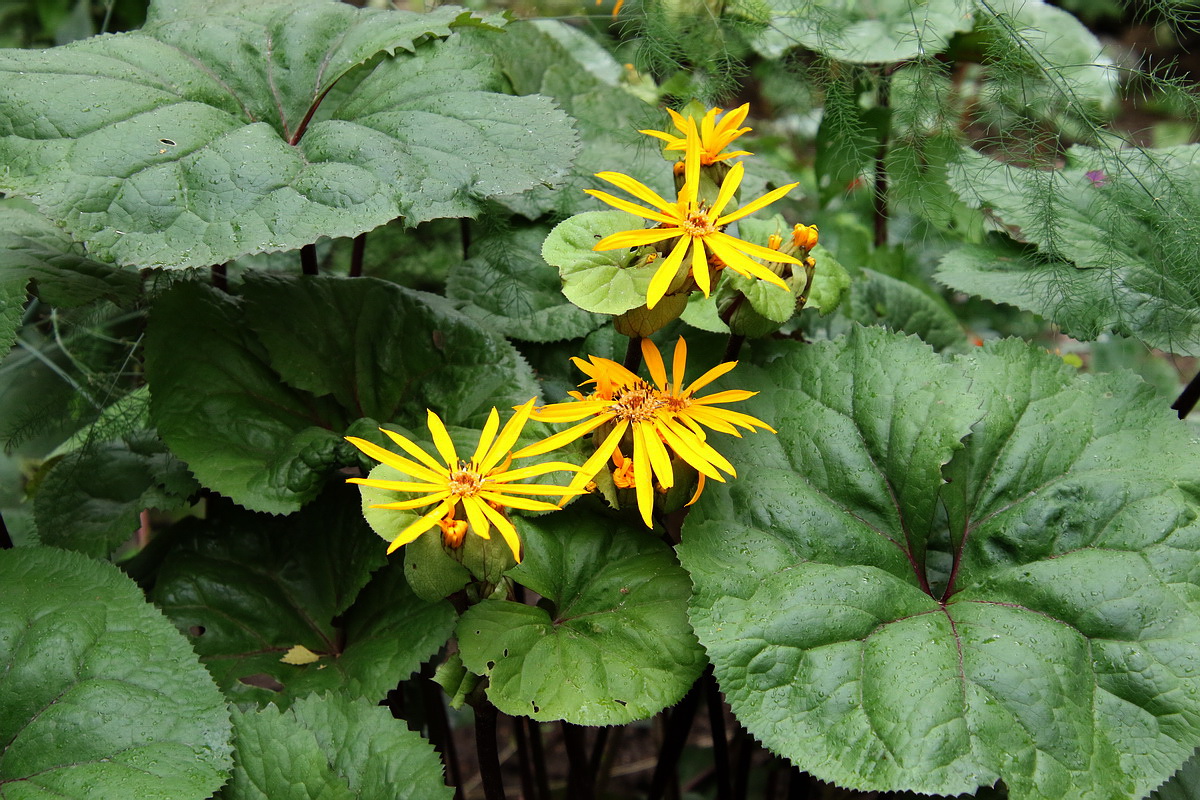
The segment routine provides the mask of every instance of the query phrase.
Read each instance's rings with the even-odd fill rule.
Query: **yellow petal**
[[[427,410],[427,425],[431,433],[435,447],[449,468],[454,468],[459,460],[453,443],[449,436],[444,424],[438,415],[431,410]]]
[[[785,195],[799,183],[793,183],[776,189],[729,214],[719,218],[716,224],[724,225],[742,218],[770,204]],[[734,167],[741,166],[740,162]]]
[[[673,354],[672,375],[672,384],[670,388],[670,392],[677,395],[682,389],[686,368],[687,347],[684,339],[681,336],[677,341]]]
[[[635,449],[639,438],[641,439],[651,466],[660,484],[666,488],[672,487],[674,476],[670,461],[670,457],[652,423],[641,423],[634,426],[635,442]]]
[[[723,181],[717,198],[709,212],[710,219],[717,219],[725,207],[734,196],[743,179],[744,171],[744,164],[740,162],[733,166]],[[717,225],[725,224],[718,220]]]
[[[602,172],[595,175],[600,178],[627,192],[637,198],[670,215],[675,209],[675,205],[665,200],[652,189],[634,178],[617,172]]]
[[[684,506],[689,506],[695,503],[700,497],[703,491],[705,484],[706,476],[702,473],[698,475],[697,487],[695,492],[691,499]]]
[[[516,562],[521,563],[521,544],[515,528],[510,521],[499,512],[489,506],[485,502],[482,506],[483,511],[500,532],[502,537],[509,546]]]
[[[555,503],[535,500],[523,497],[515,497],[493,493],[481,490],[477,496],[483,500],[492,502],[498,505],[524,510],[539,511],[547,511],[558,510],[559,506]]]
[[[530,465],[494,475],[488,476],[487,481],[488,485],[498,484],[502,486],[509,482],[539,476],[558,471],[566,471],[575,472],[579,469],[577,465],[556,461]]]
[[[493,407],[488,417],[479,439],[478,445],[471,458],[474,463],[479,464],[490,446],[494,438],[499,425],[499,417],[497,409]],[[481,472],[486,470],[481,468]]]
[[[647,219],[671,225],[675,225],[681,222],[678,216],[668,215],[641,206],[599,190],[584,190],[589,194],[616,208]]]
[[[462,503],[472,531],[484,539],[490,539],[490,525],[488,519],[483,510],[487,505],[477,497],[464,497]]]
[[[762,265],[752,260],[736,248],[747,243],[721,234],[716,234],[707,238],[708,243],[727,266],[742,274],[757,278],[790,291],[786,283],[778,276]]]
[[[385,429],[378,429],[383,433],[394,443],[398,445],[425,466],[421,468],[440,476],[444,479],[448,476],[446,465],[441,464],[424,450],[401,434]],[[414,476],[425,477],[419,473],[412,472]]]
[[[456,502],[453,497],[448,499],[407,527],[393,540],[387,551],[389,555],[400,547],[412,541],[435,525]]]
[[[543,440],[516,451],[513,455],[514,459],[543,454],[549,452],[586,435],[596,428],[613,418],[614,414],[610,412],[606,412],[572,427],[559,432]]]
[[[612,234],[601,239],[593,247],[593,251],[600,252],[610,250],[644,246],[683,235],[684,231],[681,227],[664,228],[656,227],[646,229],[625,231]]]
[[[363,439],[356,437],[344,437],[352,444],[368,456],[378,461],[410,475],[428,480],[433,483],[442,484],[447,480],[448,476],[444,467],[438,466],[439,473],[434,471]]]
[[[532,398],[519,408],[503,429],[487,454],[479,464],[479,472],[485,474],[498,464],[512,448],[529,419],[537,398]]]
[[[374,508],[392,510],[411,510],[444,500],[450,496],[450,491],[441,491],[427,496],[408,500],[382,504],[374,504],[369,507]]]
[[[642,338],[640,345],[642,354],[651,376],[659,388],[665,390],[666,386],[666,375],[664,362],[658,349],[650,338]]]
[[[677,275],[688,247],[692,240],[688,237],[682,237],[656,272],[649,285],[647,293],[647,306],[652,309],[663,297]]]
[[[703,242],[703,238],[697,238],[693,240],[691,272],[695,280],[705,297],[709,296],[711,285],[708,261]]]
[[[723,362],[715,367],[707,371],[687,388],[685,395],[690,396],[696,391],[722,376],[732,370],[737,365],[738,361],[732,361],[728,362]]]
[[[633,459],[636,482],[635,489],[638,509],[644,522],[649,528],[653,528],[651,517],[653,502],[653,483],[649,458],[644,441],[638,434],[639,428],[635,426]]]

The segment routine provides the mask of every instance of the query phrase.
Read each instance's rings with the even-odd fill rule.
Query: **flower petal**
[[[647,293],[647,306],[652,309],[663,297],[677,275],[688,247],[692,240],[690,237],[682,237],[656,272],[649,285]]]
[[[415,477],[422,478],[436,484],[443,484],[449,477],[445,467],[438,465],[436,472],[366,440],[356,437],[345,437],[345,439],[371,458]],[[432,461],[426,454],[425,459]]]
[[[499,417],[497,409],[493,407],[490,413],[480,436],[477,448],[471,458],[472,462],[479,464],[490,446],[494,438],[499,425]],[[481,468],[480,472],[487,472]]]
[[[616,172],[602,172],[595,175],[600,178],[668,214],[672,213],[676,208],[675,204],[668,202],[649,187],[632,177]]]
[[[506,424],[487,454],[479,464],[478,472],[485,474],[498,464],[512,448],[530,417],[537,398],[532,398],[521,406]]]
[[[427,410],[427,424],[433,438],[434,445],[449,468],[453,469],[459,460],[453,443],[440,417],[431,410]]]
[[[667,381],[664,362],[658,349],[650,338],[642,338],[640,344],[642,356],[652,378],[660,389],[665,390]]]
[[[593,251],[600,252],[609,250],[644,246],[683,235],[684,231],[679,227],[667,228],[655,227],[653,228],[624,231],[612,234],[601,239],[593,246]]]
[[[503,515],[485,503],[481,505],[483,511],[499,531],[504,540],[508,544],[516,562],[521,563],[521,544],[516,530],[512,523]]]
[[[670,216],[641,206],[599,190],[584,190],[589,194],[616,208],[641,217],[666,224],[679,224],[680,220],[677,216]]]
[[[388,555],[400,547],[412,541],[435,525],[457,501],[456,498],[451,497],[407,527],[392,541],[387,550]]]
[[[485,491],[480,491],[477,496],[483,500],[492,502],[498,505],[524,510],[539,511],[549,511],[556,510],[560,507],[556,503],[534,500],[523,497],[515,497],[497,494]]]
[[[614,414],[609,410],[572,427],[559,432],[543,440],[516,451],[513,455],[514,459],[543,454],[556,449],[567,443],[579,439],[588,434],[596,428],[613,418]],[[602,405],[607,406],[608,402]]]
[[[761,209],[790,192],[799,183],[793,183],[778,188],[755,200],[743,206],[730,214],[720,217],[717,221],[717,225],[724,225],[742,218]],[[741,161],[734,168],[741,165]]]
[[[384,504],[372,504],[369,508],[375,508],[393,510],[411,510],[444,500],[450,496],[450,492],[446,491],[428,495],[424,497]]]
[[[483,510],[487,505],[477,497],[463,497],[463,506],[471,528],[475,533],[485,540],[490,539],[490,525],[488,519]]]
[[[725,224],[718,219],[722,211],[734,196],[744,176],[744,164],[740,162],[731,168],[723,181],[717,198],[709,212],[710,219],[718,220],[717,225]]]
[[[637,505],[642,518],[647,527],[652,528],[651,513],[653,505],[653,482],[649,458],[643,437],[639,436],[639,427],[635,425],[633,454],[634,472],[636,480],[635,488]]]
[[[687,347],[684,339],[681,336],[677,341],[673,354],[672,373],[672,383],[670,389],[671,394],[678,394],[681,390],[685,375],[686,367]]]

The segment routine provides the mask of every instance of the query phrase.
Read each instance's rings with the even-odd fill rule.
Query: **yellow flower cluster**
[[[789,289],[778,274],[751,257],[770,263],[803,264],[797,258],[782,252],[741,240],[723,231],[730,224],[761,209],[787,194],[797,183],[782,186],[730,212],[726,212],[744,178],[744,163],[738,162],[727,173],[711,206],[700,195],[701,168],[751,153],[745,151],[723,152],[731,143],[751,128],[740,127],[748,112],[748,104],[722,115],[720,109],[711,109],[697,126],[695,119],[670,112],[681,137],[658,131],[640,131],[668,142],[665,151],[683,151],[683,184],[672,203],[638,180],[618,172],[601,172],[596,176],[646,204],[642,206],[603,191],[587,190],[591,195],[616,208],[658,224],[653,227],[625,231],[606,236],[592,247],[597,251],[656,245],[666,256],[654,274],[647,292],[647,306],[652,309],[665,295],[685,289],[692,282],[708,297],[715,276],[724,268]]]
[[[650,527],[654,488],[668,489],[675,484],[673,457],[691,466],[698,474],[698,486],[688,505],[700,497],[706,478],[724,482],[723,472],[736,477],[735,468],[706,442],[706,428],[740,437],[739,429],[774,429],[755,417],[715,406],[747,399],[755,393],[730,389],[698,398],[695,393],[735,367],[737,362],[720,363],[685,388],[686,344],[681,337],[674,350],[670,380],[660,353],[650,339],[642,340],[641,348],[653,385],[608,358],[572,359],[588,377],[580,386],[594,385],[590,395],[572,392],[575,401],[536,408],[534,398],[519,407],[501,431],[498,411],[493,408],[470,459],[461,459],[441,419],[429,410],[427,423],[436,456],[394,431],[380,430],[407,455],[399,454],[357,437],[345,438],[370,457],[396,469],[412,480],[349,478],[350,482],[417,496],[371,507],[404,511],[434,507],[407,527],[391,542],[389,553],[437,526],[447,547],[460,547],[468,530],[487,540],[493,527],[498,530],[519,563],[521,556],[519,535],[505,509],[550,511],[585,491],[586,485],[611,459],[616,486],[635,489],[638,508],[644,522]],[[556,461],[512,468],[517,459],[546,454],[598,430],[603,439],[582,466]],[[530,418],[553,423],[578,423],[537,443],[512,450]],[[576,473],[568,486],[525,483],[521,481],[559,471]],[[557,503],[530,498],[536,494],[560,498]]]

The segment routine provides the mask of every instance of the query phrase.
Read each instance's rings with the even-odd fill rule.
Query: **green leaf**
[[[180,283],[157,299],[150,315],[145,344],[147,378],[151,388],[151,416],[163,440],[188,466],[201,483],[223,493],[248,508],[275,513],[292,512],[319,493],[324,471],[336,461],[334,450],[342,442],[332,429],[344,427],[345,421],[334,404],[285,385],[272,367],[263,348],[243,324],[240,304],[233,298],[198,283]],[[180,343],[188,340],[203,344],[180,354]]]
[[[23,301],[25,285],[31,278],[35,283],[36,294],[44,301],[59,307],[76,307],[100,298],[120,304],[132,303],[139,291],[140,281],[136,272],[121,270],[88,258],[81,245],[73,241],[59,228],[42,216],[22,207],[15,200],[0,201],[0,286],[19,282]]]
[[[775,59],[799,44],[834,60],[858,63],[896,63],[921,56],[930,57],[945,50],[952,34],[971,30],[973,23],[973,5],[959,0],[921,0],[917,2],[890,0],[871,4],[848,0],[815,4],[791,0],[771,0],[771,23],[755,43],[761,54]]]
[[[1132,151],[1115,156],[1077,145],[1068,151],[1065,168],[1052,171],[1018,168],[965,149],[950,169],[951,185],[968,204],[986,209],[1014,239],[1036,245],[1037,252],[991,241],[959,248],[944,256],[936,277],[952,288],[1041,314],[1078,339],[1092,339],[1107,330],[1139,338],[1148,345],[1183,354],[1200,354],[1200,289],[1194,278],[1193,255],[1200,243],[1190,223],[1200,212],[1198,147]]]
[[[1075,120],[1082,120],[1080,138],[1090,138],[1097,132],[1094,117],[1117,110],[1121,73],[1104,52],[1104,47],[1094,34],[1072,13],[1039,0],[999,0],[977,8],[985,41],[1001,59],[1013,59],[1021,71],[1021,80],[1012,80],[1011,75],[999,74],[989,85],[993,99],[1006,104],[1021,114],[1050,120],[1072,127]]]
[[[637,131],[671,124],[665,114],[624,89],[610,84],[594,74],[599,63],[611,75],[614,67],[619,75],[625,70],[606,54],[597,54],[596,48],[576,45],[569,26],[555,19],[535,22],[517,22],[506,28],[506,36],[491,39],[500,69],[517,95],[539,94],[551,98],[569,114],[580,135],[582,148],[567,174],[552,186],[539,187],[518,197],[502,199],[505,205],[532,220],[552,211],[558,218],[608,206],[584,193],[588,189],[612,190],[610,185],[594,176],[598,171],[615,170],[634,176],[664,197],[674,191],[672,171],[660,156],[660,144]]]
[[[1150,795],[1150,800],[1200,800],[1200,759],[1193,755],[1175,775]]]
[[[233,780],[220,797],[228,800],[347,800],[389,797],[399,800],[449,800],[454,792],[445,785],[441,761],[431,745],[392,717],[387,710],[367,701],[328,695],[301,699],[285,712],[271,706],[257,711],[234,711],[237,751]]]
[[[229,776],[231,728],[225,701],[182,637],[144,599],[139,589],[115,567],[69,552],[47,548],[0,549],[0,583],[5,589],[0,609],[0,794],[13,798],[70,798],[135,797],[147,800],[202,800],[210,796]]]
[[[945,303],[910,284],[883,274],[863,269],[860,278],[852,284],[850,308],[847,313],[850,318],[865,325],[878,325],[895,331],[918,335],[937,350],[960,350],[966,347],[966,338],[961,325]]]
[[[292,512],[316,495],[335,465],[356,462],[358,452],[341,438],[362,417],[411,425],[435,407],[449,424],[482,424],[491,408],[517,406],[538,394],[530,369],[511,344],[450,308],[446,301],[375,279],[252,275],[244,282],[244,302],[191,282],[175,287],[155,302],[146,339],[146,368],[152,396],[151,413],[160,435],[203,483],[251,509],[280,513]],[[204,346],[186,359],[178,356],[179,341],[203,341]]]
[[[34,501],[35,518],[41,540],[45,544],[78,551],[96,558],[105,558],[119,545],[129,539],[140,526],[139,512],[153,508],[168,512],[185,507],[189,498],[201,489],[184,464],[172,455],[153,431],[132,432],[118,440],[89,444],[63,457],[40,479]]]
[[[207,266],[247,254],[299,248],[321,237],[354,236],[403,215],[410,225],[437,217],[474,216],[485,198],[521,192],[563,173],[578,144],[565,116],[544,97],[514,98],[494,93],[492,57],[479,45],[450,30],[464,12],[445,6],[427,14],[353,7],[324,0],[282,3],[178,3],[158,7],[143,32],[93,38],[47,51],[0,52],[0,113],[1,189],[36,200],[40,208],[103,260],[140,266]]]
[[[6,276],[0,271],[0,357],[8,353],[16,341],[21,324],[26,298],[26,285],[27,281],[18,276],[14,278]]]
[[[695,587],[691,617],[736,716],[765,745],[821,779],[858,789],[958,795],[1002,780],[1012,799],[1141,798],[1179,767],[1200,741],[1200,595],[1190,578],[1200,566],[1196,491],[1185,482],[1197,473],[1197,455],[1166,408],[1152,406],[1153,392],[1130,374],[1082,377],[1052,355],[1019,341],[1000,342],[953,361],[880,329],[857,329],[841,341],[793,348],[772,362],[744,411],[774,420],[779,436],[738,439],[727,449],[733,463],[754,465],[727,486],[711,487],[690,515],[679,551]]]
[[[458,624],[460,653],[466,668],[489,677],[488,698],[503,712],[545,721],[559,719],[586,725],[621,724],[651,716],[683,697],[706,663],[685,616],[688,580],[665,545],[645,532],[570,510],[523,522],[524,561],[509,576],[543,597],[548,605],[530,606],[509,601],[487,600],[468,609]]]
[[[386,281],[367,278],[291,278],[275,275],[251,275],[245,283],[246,318],[267,351],[272,365],[290,385],[318,396],[331,395],[346,412],[347,419],[363,417],[384,421],[424,422],[426,408],[435,408],[446,424],[483,424],[493,405],[504,408],[522,404],[539,393],[531,373],[515,348],[500,336],[486,330],[436,296],[409,291]]]
[[[558,273],[541,257],[541,247],[550,228],[546,226],[533,226],[518,229],[507,234],[488,237],[472,244],[473,257],[451,268],[446,287],[447,297],[464,303],[463,312],[485,326],[514,339],[537,342],[550,342],[583,337],[603,324],[603,318],[585,311],[568,302],[562,292]]]
[[[385,562],[383,547],[362,521],[352,488],[340,487],[300,513],[282,519],[229,509],[210,522],[188,522],[188,535],[162,565],[154,591],[155,600],[180,629],[188,634],[201,658],[227,694],[236,700],[285,705],[301,695],[332,689],[377,700],[443,644],[453,628],[454,611],[447,603],[424,603],[411,594],[398,567],[381,570],[372,579],[370,573]],[[317,662],[305,665],[284,664],[280,659],[297,644],[320,656]],[[394,633],[402,626],[406,633],[401,640]]]
[[[645,304],[650,282],[655,273],[654,265],[646,263],[644,258],[627,249],[610,250],[598,252],[591,249],[599,239],[614,233],[643,228],[641,219],[622,211],[597,211],[578,214],[558,224],[545,239],[541,255],[550,264],[558,268],[563,282],[562,293],[579,308],[595,313],[618,315]]]

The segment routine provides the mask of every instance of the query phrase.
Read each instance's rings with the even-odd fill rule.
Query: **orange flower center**
[[[449,479],[447,487],[452,494],[459,497],[474,497],[482,487],[483,479],[475,470],[475,463],[459,460],[458,468],[450,472]]]
[[[694,238],[702,238],[716,233],[718,229],[709,218],[708,214],[702,210],[689,212],[682,226],[688,235]]]
[[[653,388],[642,380],[625,387],[613,398],[611,407],[617,416],[630,422],[640,422],[653,419],[655,415],[664,405],[664,401],[661,395]]]

